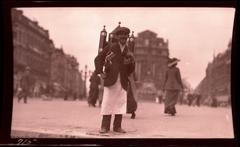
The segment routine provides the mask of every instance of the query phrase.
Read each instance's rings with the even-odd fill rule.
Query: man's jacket
[[[120,74],[120,79],[122,87],[126,90],[127,90],[128,84],[128,76],[133,72],[135,67],[135,63],[133,62],[129,64],[124,64],[124,57],[125,59],[128,51],[128,49],[127,45],[121,53],[120,45],[118,43],[114,43],[114,44],[106,46],[103,50],[103,51],[98,54],[94,61],[95,63],[96,73],[99,74],[104,73],[103,68],[105,64],[106,59],[105,61],[107,55],[111,52],[113,52],[114,56],[111,60],[111,64],[109,64],[105,67],[106,77],[105,79],[104,77],[104,86],[112,86],[117,80],[119,72]]]

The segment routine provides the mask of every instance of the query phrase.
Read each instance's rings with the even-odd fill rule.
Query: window
[[[168,56],[168,52],[166,51],[162,51],[162,55],[164,56]]]
[[[152,55],[156,55],[157,54],[156,50],[152,50]]]
[[[149,40],[147,38],[145,41],[145,46],[149,46]]]
[[[160,42],[159,45],[160,47],[163,46],[162,42]]]

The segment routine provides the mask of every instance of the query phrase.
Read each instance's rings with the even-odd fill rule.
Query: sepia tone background
[[[133,33],[135,39],[136,77],[136,81],[140,110],[141,106],[145,110],[149,108],[161,106],[162,104],[156,106],[156,95],[158,91],[162,89],[162,84],[167,66],[167,62],[169,58],[176,57],[180,59],[179,65],[184,84],[184,92],[179,100],[180,112],[187,112],[192,108],[188,106],[187,94],[192,93],[198,93],[202,95],[201,104],[204,108],[194,109],[197,115],[202,114],[191,121],[196,122],[206,116],[205,121],[212,117],[205,114],[219,115],[219,121],[215,122],[210,122],[206,121],[207,124],[217,123],[219,127],[223,125],[227,117],[228,132],[222,133],[223,137],[232,137],[230,81],[231,49],[231,39],[233,27],[234,9],[230,8],[116,8],[19,8],[17,9],[12,9],[12,13],[14,52],[14,92],[17,93],[20,78],[26,66],[31,67],[31,80],[32,78],[31,91],[32,105],[39,109],[35,112],[42,111],[38,105],[50,101],[46,106],[50,107],[54,105],[53,101],[68,110],[75,104],[66,106],[66,103],[60,101],[64,96],[64,90],[68,89],[71,90],[70,99],[75,100],[79,99],[82,106],[88,97],[89,87],[89,79],[94,69],[94,58],[97,54],[100,34],[105,24],[107,33],[111,32],[119,25],[129,27]],[[25,107],[14,102],[13,121],[13,125],[12,129],[21,127],[26,128],[24,125],[35,122],[24,122],[29,117],[34,114],[23,115]],[[54,91],[50,97],[41,96],[41,88],[46,88],[50,85],[53,87]],[[195,137],[199,135],[202,137],[214,137],[215,134],[203,133],[194,131],[195,135],[189,133],[185,137]],[[217,96],[217,106],[219,111],[212,110],[211,106],[213,102],[211,95]],[[92,115],[97,118],[98,113],[95,109]],[[58,119],[53,112],[58,111],[53,109],[51,113],[53,113],[54,120]],[[82,112],[93,111],[83,107]],[[155,110],[156,115],[161,114],[161,110]],[[146,111],[141,111],[143,116],[149,113]],[[92,125],[97,128],[97,120],[93,120],[96,124]],[[41,114],[46,116],[50,112],[46,112]],[[182,137],[173,133],[172,136]],[[150,136],[154,129],[150,129]],[[186,125],[183,119],[181,123]],[[86,117],[83,121],[88,122]],[[159,120],[152,120],[153,123]],[[86,115],[89,113],[85,113],[81,115]],[[20,127],[16,124],[22,124]]]

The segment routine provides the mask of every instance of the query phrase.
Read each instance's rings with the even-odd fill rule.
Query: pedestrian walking
[[[165,107],[164,113],[171,114],[172,116],[175,115],[176,111],[175,105],[176,105],[178,98],[178,96],[181,90],[183,90],[183,86],[181,78],[180,71],[178,67],[176,67],[178,62],[180,61],[180,60],[176,58],[173,58],[169,60],[168,67],[169,67],[167,71],[166,72],[163,87],[164,91],[166,92],[165,99],[164,103]]]
[[[183,104],[184,96],[184,92],[182,90],[179,95],[179,99],[178,97],[179,101],[179,104],[182,105]]]
[[[201,98],[202,98],[201,94],[196,94],[196,103],[199,108],[201,104]]]
[[[104,86],[102,103],[101,108],[102,121],[101,126],[100,133],[107,133],[110,131],[111,117],[113,115],[115,115],[113,126],[113,132],[126,133],[126,131],[122,129],[121,125],[122,121],[122,115],[126,113],[127,107],[126,109],[127,101],[127,90],[129,81],[128,77],[134,70],[134,58],[132,53],[128,51],[127,40],[129,36],[130,30],[125,27],[119,27],[116,31],[117,42],[107,45],[98,55],[95,59],[95,65],[97,74],[101,74],[101,76],[104,80]],[[103,73],[103,67],[105,64],[105,69]]]
[[[99,97],[99,86],[101,83],[100,78],[96,73],[96,71],[94,71],[89,81],[90,81],[90,87],[88,101],[88,105],[94,107],[96,107],[96,103]]]
[[[25,70],[20,80],[20,91],[18,95],[18,101],[19,103],[22,98],[24,99],[24,102],[26,105],[27,101],[27,97],[28,97],[30,93],[30,90],[31,86],[30,88],[31,83],[30,78],[30,68],[28,65],[25,69]]]
[[[214,107],[218,107],[218,102],[217,98],[215,94],[213,94],[211,95],[212,101],[211,106]]]
[[[35,83],[34,87],[33,92],[34,97],[39,97],[40,89],[40,84],[39,83]]]
[[[67,101],[69,98],[71,94],[71,89],[70,88],[66,86],[64,92],[64,101]]]
[[[195,98],[193,93],[188,93],[187,98],[188,102],[188,106],[192,106],[193,104],[193,102]]]
[[[156,102],[160,104],[163,102],[163,91],[159,89],[158,91],[157,89]]]

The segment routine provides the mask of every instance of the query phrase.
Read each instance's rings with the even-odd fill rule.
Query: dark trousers
[[[111,115],[103,115],[101,127],[103,129],[105,129],[109,131],[110,129],[111,119]],[[120,128],[121,128],[122,116],[122,114],[115,114],[115,116],[113,124],[113,128],[114,130]]]
[[[27,103],[28,91],[23,89],[18,95],[18,101],[19,103],[21,99],[24,98],[24,103]]]
[[[95,106],[98,98],[99,96],[99,89],[96,87],[92,88],[91,88],[89,93],[88,104],[91,104]]]

